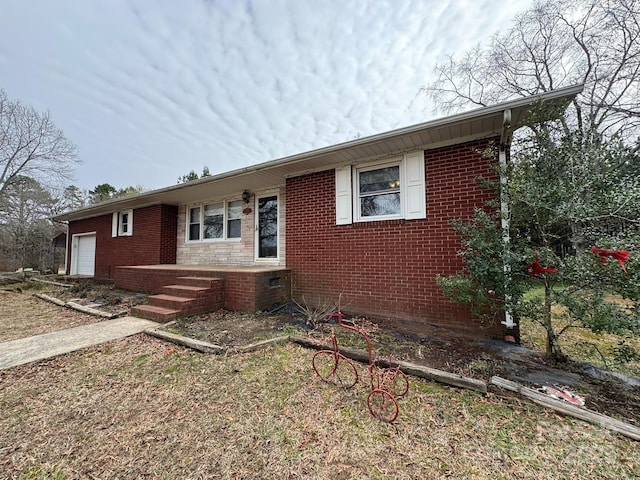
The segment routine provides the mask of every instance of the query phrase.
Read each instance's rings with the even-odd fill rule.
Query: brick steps
[[[130,313],[134,316],[162,323],[166,323],[179,317],[181,312],[177,310],[150,305],[140,305],[132,308]]]
[[[210,287],[202,287],[183,285],[177,285],[171,285],[165,286],[161,288],[162,293],[169,295],[180,297],[191,298],[196,298],[200,295],[208,291]]]
[[[161,288],[162,293],[147,297],[148,304],[131,308],[132,315],[164,323],[183,317],[204,313],[216,310],[223,306],[223,300],[222,279],[209,277],[179,277],[176,281],[180,283],[165,286]]]
[[[204,277],[186,276],[184,277],[179,277],[176,279],[181,285],[185,286],[189,286],[205,288],[211,288],[217,283],[223,281],[219,278],[213,277]]]

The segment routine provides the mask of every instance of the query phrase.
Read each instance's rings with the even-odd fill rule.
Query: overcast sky
[[[75,185],[87,189],[106,182],[118,188],[136,184],[151,190],[175,184],[179,176],[207,165],[213,174],[419,123],[437,117],[427,98],[418,91],[429,82],[435,64],[450,54],[461,53],[509,26],[515,14],[528,6],[531,1],[467,0],[103,0],[2,0],[0,7],[0,86],[10,97],[52,114],[54,121],[79,148],[82,164],[76,169]]]

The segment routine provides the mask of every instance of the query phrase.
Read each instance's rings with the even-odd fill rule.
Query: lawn
[[[359,385],[348,391],[318,381],[311,368],[312,351],[290,343],[251,353],[222,356],[200,354],[142,334],[38,363],[0,371],[0,479],[212,479],[219,478],[274,479],[450,478],[488,479],[515,478],[534,479],[619,479],[640,477],[638,443],[598,427],[558,415],[514,398],[485,395],[411,378],[409,395],[400,401],[400,416],[393,426],[373,419],[366,408],[366,388]],[[29,317],[33,304],[10,301],[15,307],[0,323],[13,324]],[[62,308],[57,314],[59,319],[69,313]]]
[[[147,478],[151,479],[264,478],[408,478],[549,478],[637,478],[640,474],[637,443],[591,425],[561,417],[514,399],[501,399],[412,379],[409,396],[401,401],[401,415],[394,426],[372,419],[366,408],[364,387],[346,391],[317,381],[310,367],[310,351],[290,344],[250,354],[211,357],[168,345],[140,334],[123,341],[0,373],[0,477],[22,479]]]

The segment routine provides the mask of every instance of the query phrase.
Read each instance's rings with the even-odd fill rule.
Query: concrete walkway
[[[95,345],[127,337],[141,332],[149,328],[157,327],[159,323],[134,317],[123,317],[115,319],[34,336],[16,340],[0,343],[0,370],[52,357]]]

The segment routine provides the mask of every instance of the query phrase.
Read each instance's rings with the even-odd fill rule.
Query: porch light
[[[250,200],[250,194],[249,192],[245,190],[242,194],[242,199],[245,204],[248,204]]]

